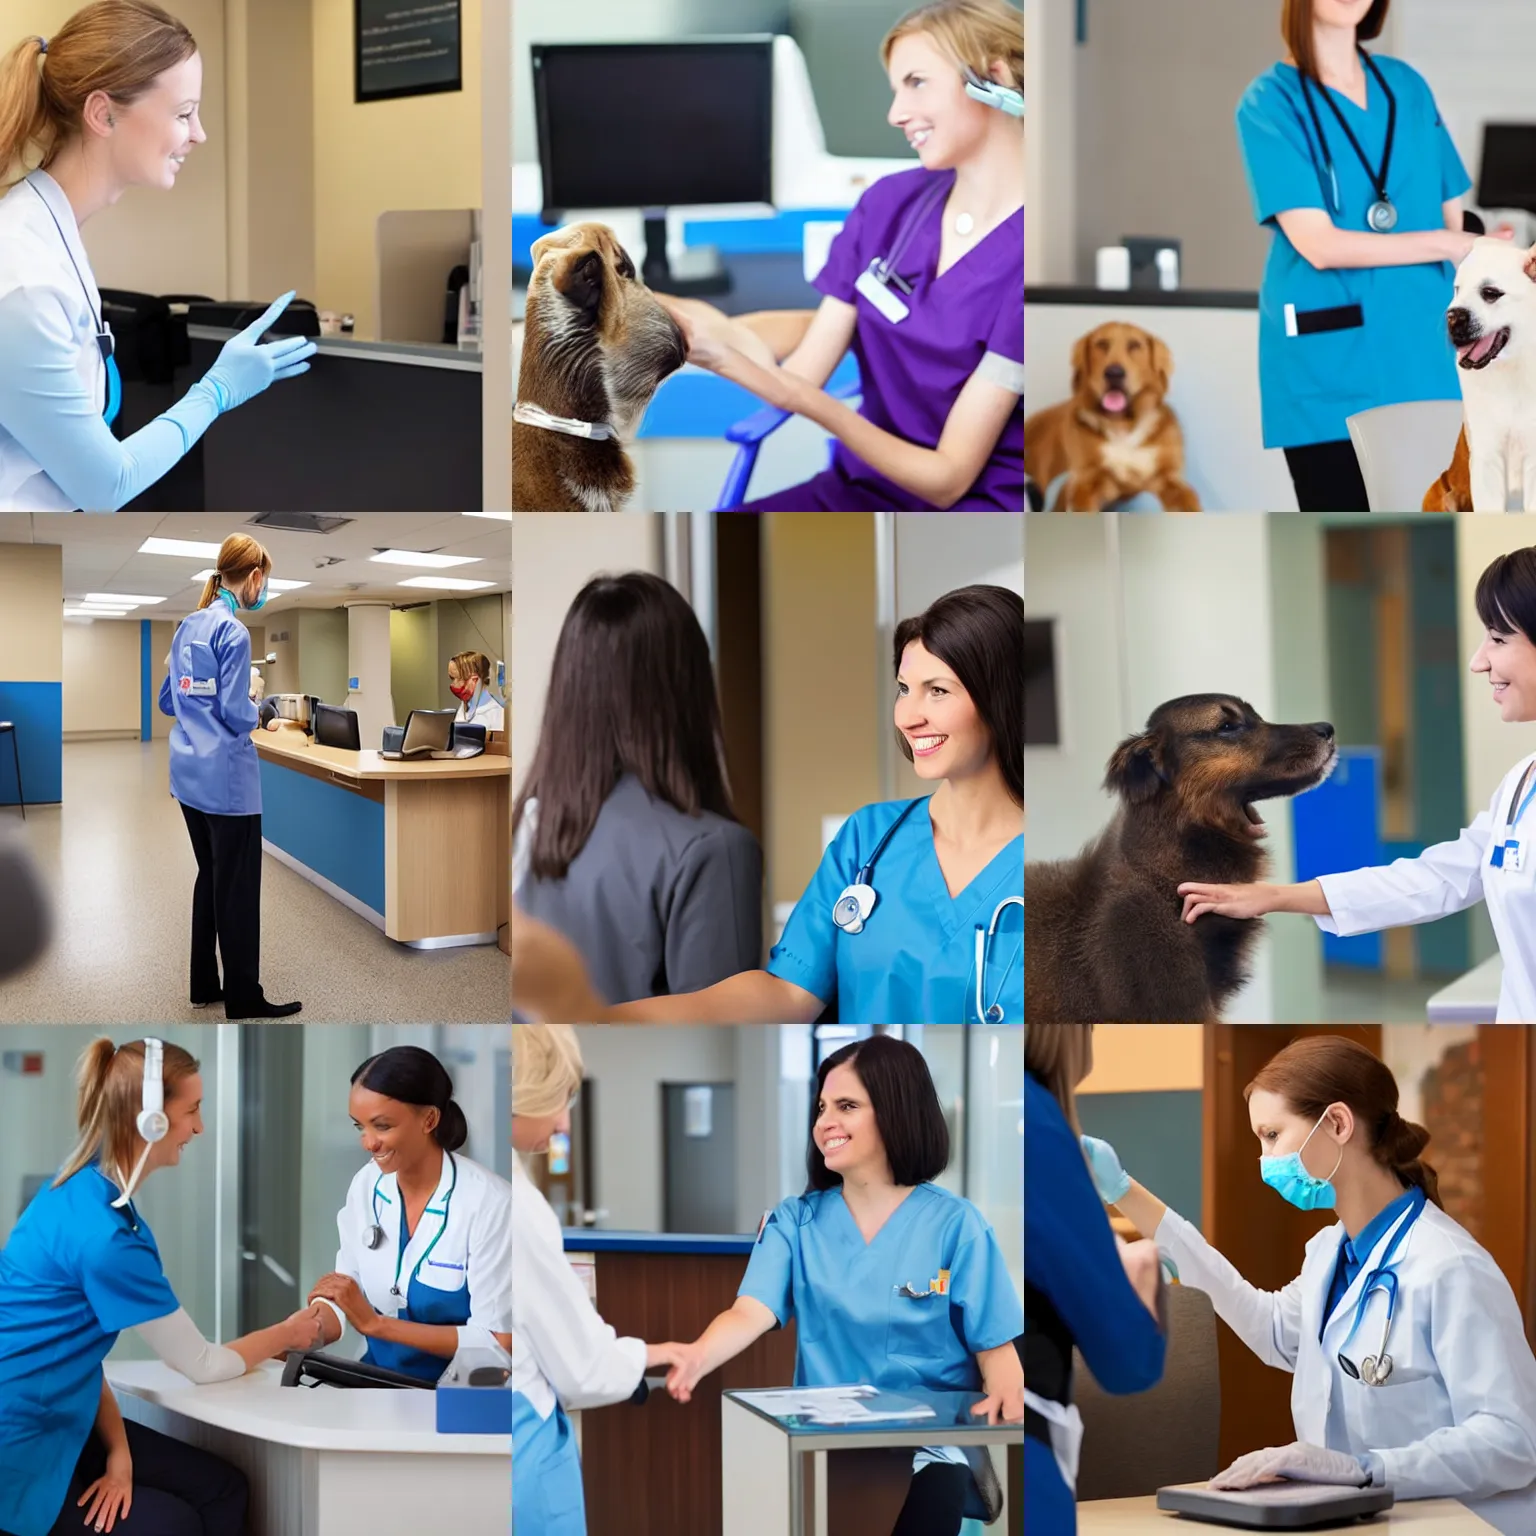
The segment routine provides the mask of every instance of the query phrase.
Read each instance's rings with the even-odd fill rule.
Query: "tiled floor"
[[[57,1022],[223,1021],[222,1008],[192,1009],[187,996],[190,905],[196,866],[179,808],[169,794],[166,742],[107,741],[65,744],[62,806],[29,806],[24,825],[16,808],[0,808],[0,817],[23,832],[54,894],[56,930],[50,952],[27,972],[0,985],[0,1021]],[[397,943],[270,856],[263,861],[262,980],[269,999],[303,1001],[302,1022],[498,1022],[510,1018],[508,960],[494,945],[420,953]]]

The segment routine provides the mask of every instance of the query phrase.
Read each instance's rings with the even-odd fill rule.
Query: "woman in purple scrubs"
[[[1024,130],[1020,116],[1023,69],[1022,15],[1002,0],[936,0],[902,18],[881,45],[894,97],[889,119],[917,150],[921,166],[875,181],[852,210],[814,284],[825,297],[806,325],[783,313],[730,320],[705,304],[663,298],[690,338],[689,360],[742,385],[767,403],[811,419],[838,439],[833,466],[808,481],[746,504],[745,510],[1023,510],[1023,232]],[[823,387],[850,345],[859,361],[863,401],[858,412],[825,393]],[[967,94],[967,72],[999,88],[988,102]],[[872,267],[889,260],[892,275],[882,284]]]

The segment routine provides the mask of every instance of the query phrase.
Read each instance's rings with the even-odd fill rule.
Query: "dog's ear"
[[[1148,732],[1125,739],[1116,749],[1109,762],[1103,788],[1133,804],[1151,799],[1167,781],[1161,763],[1161,749],[1157,738]]]
[[[1071,356],[1072,372],[1072,392],[1074,396],[1081,390],[1085,382],[1088,369],[1089,348],[1093,333],[1090,332],[1079,338],[1073,347]]]
[[[1148,343],[1152,367],[1158,379],[1161,393],[1166,394],[1169,388],[1171,376],[1174,366],[1171,350],[1163,340],[1149,332],[1143,331],[1143,335]]]
[[[553,287],[591,322],[596,320],[602,295],[603,263],[601,254],[596,249],[590,249],[568,260],[553,280]]]

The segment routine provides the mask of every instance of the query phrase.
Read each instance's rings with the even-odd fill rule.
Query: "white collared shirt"
[[[490,1334],[511,1332],[511,1262],[512,1186],[508,1181],[460,1153],[444,1154],[440,1181],[414,1231],[399,1264],[399,1288],[404,1298],[413,1278],[434,1290],[451,1291],[469,1288],[470,1322],[458,1328],[460,1348],[491,1343]],[[404,1303],[391,1297],[399,1251],[400,1203],[396,1175],[381,1172],[371,1161],[355,1175],[337,1220],[339,1241],[335,1270],[354,1279],[370,1303],[382,1314],[397,1315]],[[384,1240],[370,1251],[365,1238],[376,1219]],[[441,1216],[457,1164],[457,1178],[445,1218]],[[347,1323],[340,1309],[328,1301],[344,1330]],[[374,1215],[377,1187],[379,1217]]]
[[[69,357],[100,413],[106,405],[107,369],[96,341],[98,317],[102,316],[101,297],[72,208],[61,187],[45,171],[35,171],[0,198],[0,306],[26,305],[32,325]],[[73,510],[76,503],[64,493],[0,420],[0,510]]]
[[[471,723],[485,727],[489,731],[500,731],[504,729],[504,707],[494,694],[482,686],[475,697],[472,714],[466,703],[461,700],[455,718],[455,723]]]

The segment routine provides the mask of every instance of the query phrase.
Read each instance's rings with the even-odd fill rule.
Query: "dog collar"
[[[514,407],[513,420],[522,424],[553,431],[568,435],[595,440],[611,439],[617,436],[612,426],[605,422],[589,422],[575,418],[556,416],[533,403],[519,402]]]

